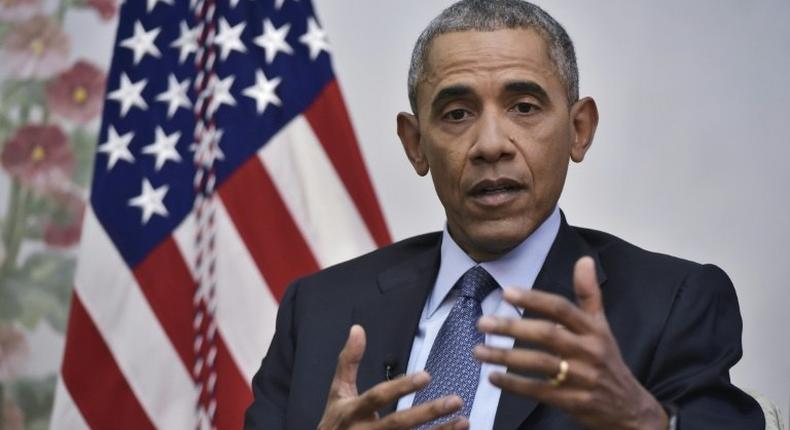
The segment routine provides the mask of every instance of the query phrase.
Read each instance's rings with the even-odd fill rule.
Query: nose
[[[495,163],[511,159],[515,156],[514,142],[512,142],[508,134],[508,128],[507,119],[499,116],[492,112],[488,112],[481,117],[478,121],[478,134],[473,146],[470,151],[469,156],[473,163]]]

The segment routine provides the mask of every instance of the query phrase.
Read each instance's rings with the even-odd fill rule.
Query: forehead
[[[473,87],[477,85],[498,83],[509,80],[530,80],[542,86],[548,91],[553,90],[564,91],[555,65],[551,59],[545,39],[536,31],[531,29],[503,29],[494,31],[470,31],[454,32],[442,34],[433,39],[428,54],[423,78],[419,84],[422,94],[430,99],[435,92],[446,85],[461,84]]]

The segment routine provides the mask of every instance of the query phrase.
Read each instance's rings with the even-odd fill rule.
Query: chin
[[[468,250],[473,257],[478,257],[487,260],[495,259],[505,254],[520,244],[538,227],[522,220],[497,220],[495,221],[487,221],[476,223],[468,228],[466,232],[472,249]]]

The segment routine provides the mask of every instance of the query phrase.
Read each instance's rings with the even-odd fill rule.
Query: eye
[[[444,114],[444,118],[451,121],[455,122],[459,122],[464,120],[468,118],[470,114],[467,110],[461,109],[453,109]]]
[[[517,113],[524,114],[528,114],[533,113],[538,109],[536,105],[530,103],[524,102],[519,102],[514,105],[513,108]]]

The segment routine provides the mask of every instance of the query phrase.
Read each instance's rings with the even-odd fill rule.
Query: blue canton
[[[196,169],[193,159],[200,146],[194,140],[196,123],[194,82],[199,70],[195,63],[200,29],[194,14],[195,0],[136,0],[123,2],[109,77],[90,200],[97,217],[128,265],[133,268],[181,224],[193,208]],[[311,2],[307,0],[231,0],[217,2],[214,22],[217,37],[206,47],[216,52],[214,70],[217,76],[211,87],[212,100],[207,107],[215,125],[219,148],[211,157],[216,173],[217,187],[248,159],[253,156],[289,122],[304,111],[334,77],[331,67],[326,36],[319,26]]]

